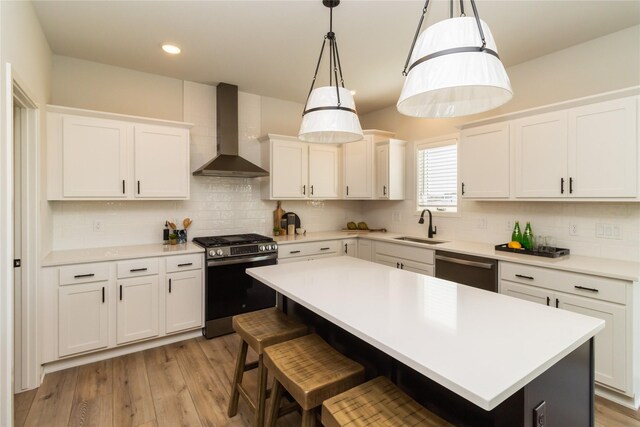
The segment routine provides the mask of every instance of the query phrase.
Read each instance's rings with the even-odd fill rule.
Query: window
[[[430,209],[434,212],[441,212],[454,213],[458,211],[457,176],[457,139],[452,138],[431,143],[418,144],[416,153],[417,163],[416,173],[417,179],[416,185],[417,193],[417,210]]]

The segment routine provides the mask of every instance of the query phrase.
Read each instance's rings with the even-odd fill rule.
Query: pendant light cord
[[[429,4],[429,0],[426,0],[425,4],[423,8],[421,17],[420,17],[416,31],[406,60],[402,74],[403,76],[407,76],[407,70],[411,56],[413,51],[422,26],[423,21]]]

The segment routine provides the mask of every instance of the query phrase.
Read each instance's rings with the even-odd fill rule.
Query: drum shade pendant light
[[[496,45],[488,26],[479,17],[474,0],[470,0],[475,17],[465,17],[463,0],[460,0],[460,17],[453,18],[453,0],[450,1],[450,18],[430,26],[420,35],[420,30],[430,1],[426,0],[410,50],[402,73],[406,78],[397,106],[399,112],[408,116],[438,118],[463,116],[482,112],[496,108],[510,100],[513,95],[509,79],[498,55]]]
[[[350,91],[345,89],[340,60],[335,34],[332,30],[332,16],[333,8],[339,4],[340,0],[323,0],[323,4],[330,9],[330,31],[325,35],[309,93],[305,105],[302,122],[299,133],[299,139],[307,142],[322,143],[345,143],[357,141],[363,139],[363,134],[356,111],[353,97]],[[329,41],[329,86],[314,88],[317,76],[321,63],[327,40]]]

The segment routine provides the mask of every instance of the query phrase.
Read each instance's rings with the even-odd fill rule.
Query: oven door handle
[[[267,255],[254,257],[244,258],[243,257],[239,258],[217,261],[219,260],[209,260],[207,263],[207,267],[210,267],[226,265],[247,263],[273,259],[277,259],[277,254]]]

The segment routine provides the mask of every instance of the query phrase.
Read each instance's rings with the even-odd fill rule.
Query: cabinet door
[[[511,134],[515,151],[515,197],[567,197],[569,188],[567,170],[567,115],[566,111],[530,117],[518,120],[511,124]]]
[[[595,380],[601,383],[626,392],[630,384],[627,384],[627,361],[626,332],[626,308],[619,305],[587,298],[559,293],[555,296],[559,299],[559,308],[601,319],[605,321],[605,328],[596,335],[594,340],[595,354]]]
[[[125,198],[129,191],[127,158],[128,136],[131,126],[119,121],[71,116],[63,116],[63,123],[62,164],[63,173],[63,197],[102,198]]]
[[[553,293],[547,290],[531,286],[519,284],[502,280],[500,283],[500,293],[513,297],[537,303],[545,305],[549,305],[552,303]]]
[[[158,335],[159,325],[158,315],[159,309],[158,304],[158,276],[149,276],[132,279],[121,280],[118,282],[117,321],[117,343],[121,344],[133,341],[156,336]]]
[[[309,189],[307,188],[308,160],[308,145],[302,142],[282,141],[274,141],[272,147],[272,168],[271,172],[272,198],[295,198],[297,199],[307,197]]]
[[[95,283],[61,286],[59,288],[59,353],[60,357],[96,349],[108,347],[108,313],[107,302],[108,282],[97,282]]]
[[[434,276],[434,266],[427,264],[405,259],[399,259],[401,269],[421,274],[429,276]]]
[[[373,261],[373,242],[369,240],[358,239],[357,257],[364,260],[369,261]]]
[[[348,143],[343,145],[344,165],[344,182],[345,190],[344,197],[348,199],[353,199],[372,198],[374,194],[373,182],[374,178],[373,173],[373,135],[367,135],[361,140],[356,142]]]
[[[189,143],[188,130],[184,129],[160,126],[135,125],[134,156],[135,185],[134,192],[136,198],[189,198],[189,181],[191,176],[189,162]]]
[[[569,110],[569,178],[571,182],[571,197],[635,197],[637,193],[637,148],[638,143],[637,126],[637,98],[625,98],[612,101],[590,105]]]
[[[202,327],[203,293],[203,287],[202,270],[192,270],[168,275],[165,283],[166,293],[166,332],[170,333],[193,328]]]
[[[353,240],[343,240],[342,243],[343,255],[345,255],[353,257],[357,257],[358,255],[358,242],[359,241],[351,239]]]
[[[389,198],[389,145],[377,145],[375,150],[376,166],[376,187],[375,192],[377,198],[385,199]]]
[[[459,163],[461,194],[462,198],[508,198],[510,194],[510,157],[509,126],[507,122],[462,130],[459,145]]]
[[[309,183],[309,197],[314,198],[329,199],[338,197],[338,147],[330,145],[310,144],[308,153]]]
[[[399,268],[400,263],[399,259],[385,255],[375,253],[374,260],[377,263],[389,266],[395,268]]]

